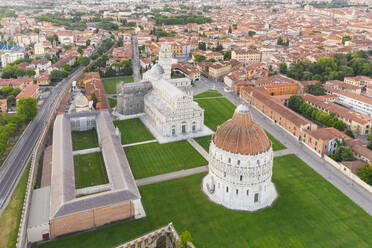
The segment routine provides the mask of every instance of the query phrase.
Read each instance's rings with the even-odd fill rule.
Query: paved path
[[[81,150],[73,151],[73,156],[77,155],[81,155],[88,154],[96,152],[100,152],[102,150],[98,147],[94,148],[85,149]]]
[[[132,146],[145,144],[152,143],[158,142],[157,141],[156,139],[152,139],[154,140],[150,140],[141,142],[134,143],[121,145],[123,146],[121,147],[128,147]]]
[[[205,151],[205,149],[193,139],[187,139],[188,143],[192,145],[207,161],[209,160],[209,156],[207,151]]]
[[[138,186],[140,186],[169,180],[184,177],[209,171],[207,166],[201,166],[199,167],[193,168],[169,173],[151,177],[136,180],[137,187]]]

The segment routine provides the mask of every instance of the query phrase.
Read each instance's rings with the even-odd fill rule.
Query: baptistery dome
[[[204,177],[202,187],[205,194],[214,202],[222,205],[227,208],[239,210],[253,211],[270,206],[277,197],[277,193],[274,185],[271,181],[272,176],[273,158],[273,153],[271,144],[264,130],[258,124],[253,121],[248,105],[240,105],[235,111],[233,117],[218,128],[210,144],[209,156],[208,175]]]
[[[266,151],[270,149],[271,143],[262,127],[260,127],[257,123],[253,122],[249,109],[247,105],[240,105],[236,110],[232,118],[219,127],[216,132],[213,138],[214,144],[219,148],[229,152],[242,154],[249,155],[253,155],[261,153]]]

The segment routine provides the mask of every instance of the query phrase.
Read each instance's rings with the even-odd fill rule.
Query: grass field
[[[70,236],[42,245],[43,248],[50,247],[56,248],[69,247],[110,248],[172,222],[179,234],[187,229],[191,233],[195,246],[212,248],[229,247],[243,248],[256,247],[270,248],[283,247],[305,248],[310,247],[325,248],[342,247],[365,248],[372,247],[372,218],[344,195],[293,154],[274,158],[273,180],[277,189],[279,196],[272,207],[252,213],[240,211],[229,210],[213,203],[202,193],[200,188],[202,177],[206,174],[200,174],[188,177],[139,187],[147,217],[133,221],[114,224],[92,231]]]
[[[98,147],[98,137],[95,129],[90,129],[92,130],[82,131],[73,131],[72,134],[72,141],[73,149],[74,151]]]
[[[82,188],[108,183],[108,179],[106,170],[101,152],[97,152],[93,153],[81,155],[74,156],[74,160],[75,182],[75,186],[77,189]]]
[[[203,109],[205,109],[204,119],[204,123],[210,128],[214,131],[216,131],[217,127],[226,121],[231,118],[235,110],[235,106],[229,101],[225,98],[217,98],[213,99],[195,99]],[[268,136],[272,143],[273,151],[281,150],[287,148],[282,144],[270,134],[266,132]],[[204,137],[194,139],[205,149],[209,150],[208,138]]]
[[[197,95],[194,96],[194,99],[200,98],[213,97],[217,97],[222,96],[218,91],[214,90],[209,90],[207,91],[206,91]]]
[[[122,144],[128,144],[145,141],[148,140],[153,140],[154,138],[150,132],[142,122],[140,119],[136,118],[137,119],[132,119],[116,121],[115,120],[114,125],[118,127],[121,133],[121,140]]]
[[[207,136],[206,136],[195,138],[193,139],[200,145],[208,152],[209,152],[209,148],[211,140],[211,135]]]
[[[129,76],[125,76],[127,77],[123,77],[107,78],[106,80],[104,77],[102,81],[106,92],[106,94],[115,94],[116,92],[116,85],[121,82],[129,83],[133,82],[133,77]]]
[[[206,165],[208,162],[186,141],[175,142],[163,144],[153,143],[146,144],[127,147],[124,150],[128,159],[131,169],[136,179],[148,177],[185,169]]]
[[[113,108],[117,106],[117,102],[116,98],[108,98],[108,101],[111,108]]]
[[[21,217],[25,194],[27,186],[28,174],[29,176],[30,163],[29,163],[18,184],[10,200],[8,205],[0,217],[0,247],[5,248],[12,248],[16,246],[17,237],[18,233],[18,229]]]

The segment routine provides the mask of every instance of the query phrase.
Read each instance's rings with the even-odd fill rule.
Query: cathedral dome
[[[236,109],[232,118],[220,126],[217,130],[213,138],[214,144],[219,148],[232,153],[248,155],[254,155],[262,153],[267,151],[271,148],[271,143],[268,138],[263,128],[253,121],[248,105],[240,105]]]
[[[160,75],[164,73],[164,69],[158,64],[156,64],[151,68],[150,72],[151,70],[151,74]]]

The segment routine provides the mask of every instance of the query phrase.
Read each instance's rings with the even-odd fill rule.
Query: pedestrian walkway
[[[293,154],[294,152],[290,150],[292,149],[281,149],[283,150],[275,151],[273,153],[274,157],[282,156],[284,155]]]
[[[209,160],[209,155],[207,151],[193,139],[189,139],[187,140],[189,144],[193,146],[195,150],[196,149],[206,160]]]
[[[145,144],[158,142],[156,141],[158,140],[154,139],[152,140],[151,140],[140,142],[135,143],[127,144],[122,145],[123,148],[133,146]]]
[[[141,186],[155,183],[169,180],[179,178],[185,177],[196,174],[209,171],[207,166],[201,166],[199,167],[193,168],[164,174],[146,178],[136,180],[136,182],[137,186]]]
[[[78,155],[83,155],[92,153],[96,152],[100,152],[102,150],[98,147],[94,148],[91,148],[82,150],[74,151],[73,152],[73,156]]]

